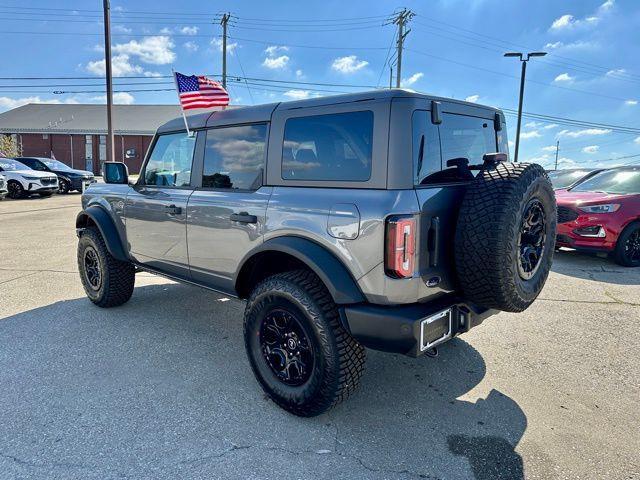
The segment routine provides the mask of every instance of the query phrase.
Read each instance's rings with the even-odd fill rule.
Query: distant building
[[[14,136],[24,156],[54,157],[72,167],[100,173],[101,165],[106,159],[106,106],[93,104],[28,104],[0,114],[0,134],[9,134]],[[131,173],[138,173],[144,157],[157,127],[170,119],[181,116],[180,106],[176,105],[114,105],[113,109],[115,161],[125,161]],[[198,113],[197,109],[190,113]]]

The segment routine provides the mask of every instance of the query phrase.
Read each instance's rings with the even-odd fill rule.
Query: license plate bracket
[[[452,324],[453,310],[452,308],[448,308],[432,315],[422,320],[420,324],[420,330],[421,352],[434,347],[450,339],[452,335]]]

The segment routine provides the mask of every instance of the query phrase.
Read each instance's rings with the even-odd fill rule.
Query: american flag
[[[197,75],[188,76],[175,72],[177,87],[181,104],[184,110],[202,108],[208,108],[216,106],[225,106],[229,104],[229,96],[227,91],[218,83],[204,76],[195,76]]]

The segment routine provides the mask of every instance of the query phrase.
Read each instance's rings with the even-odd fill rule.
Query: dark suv
[[[533,302],[547,279],[554,249],[556,208],[553,190],[544,170],[538,165],[508,163],[504,114],[493,108],[398,90],[386,90],[227,110],[188,117],[191,135],[186,132],[181,117],[159,127],[137,181],[130,185],[124,163],[105,163],[105,184],[92,185],[82,197],[83,210],[76,220],[80,277],[89,299],[100,307],[120,306],[132,296],[136,271],[147,271],[247,300],[244,318],[245,345],[253,371],[267,394],[280,406],[298,415],[309,416],[324,412],[350,394],[359,382],[365,360],[365,347],[410,355],[434,354],[437,346],[468,330],[499,311],[521,312]]]
[[[59,161],[54,159],[37,157],[18,157],[15,159],[35,170],[46,172],[51,172],[56,174],[58,178],[58,193],[68,193],[75,190],[81,192],[92,183],[96,182],[93,173],[82,170],[74,169]]]

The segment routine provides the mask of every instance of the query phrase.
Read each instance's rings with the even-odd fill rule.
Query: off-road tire
[[[510,312],[524,311],[536,298],[544,285],[551,267],[555,244],[557,214],[555,197],[552,186],[543,168],[537,164],[515,163],[500,163],[496,167],[481,171],[468,188],[460,208],[455,238],[455,262],[458,281],[466,299],[485,307]],[[544,242],[538,268],[530,279],[523,279],[518,269],[520,232],[525,210],[531,201],[537,201],[542,207],[546,221]]]
[[[365,360],[365,350],[342,326],[336,305],[322,281],[312,272],[305,270],[297,270],[274,275],[267,278],[256,286],[249,297],[244,314],[244,330],[245,346],[254,374],[268,396],[282,408],[298,416],[309,417],[319,415],[341,402],[356,390],[363,371]],[[302,385],[292,386],[281,381],[269,366],[263,353],[260,335],[262,323],[271,310],[283,306],[297,317],[312,345],[314,361],[310,376]]]
[[[115,259],[109,252],[99,231],[92,226],[83,230],[79,239],[77,254],[77,259],[80,276],[84,289],[89,299],[99,307],[106,308],[118,306],[127,302],[132,295],[135,281],[135,268],[133,264]],[[85,266],[85,255],[88,248],[93,249],[97,255],[101,277],[101,282],[99,288],[92,287],[88,278]]]
[[[640,266],[640,260],[630,259],[625,249],[626,244],[631,236],[640,229],[640,221],[635,221],[626,226],[620,235],[619,235],[613,255],[615,262],[622,266],[629,267],[636,267]]]
[[[13,180],[7,182],[8,193],[8,197],[12,199],[17,199],[24,198],[26,194],[24,188],[20,182]]]

